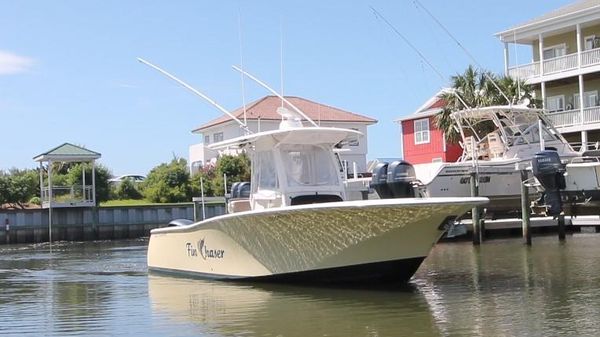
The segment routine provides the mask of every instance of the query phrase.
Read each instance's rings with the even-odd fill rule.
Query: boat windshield
[[[338,185],[337,169],[335,167],[330,150],[318,145],[308,144],[282,144],[280,149],[283,163],[287,178],[287,184],[292,187],[303,186],[313,186]]]
[[[253,174],[252,181],[257,183],[253,183],[257,190],[276,190],[279,186],[277,174],[275,166],[274,156],[272,151],[259,151],[254,154],[253,159],[253,168],[252,172]]]

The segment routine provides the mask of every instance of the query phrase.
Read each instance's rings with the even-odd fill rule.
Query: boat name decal
[[[489,183],[491,180],[490,176],[479,176],[479,183]],[[470,177],[462,177],[460,180],[460,184],[469,184],[470,182]]]
[[[195,246],[191,243],[186,243],[187,256],[194,257],[201,256],[204,260],[209,259],[220,259],[224,258],[225,251],[222,249],[209,249],[206,244],[204,238],[197,242],[197,245]]]

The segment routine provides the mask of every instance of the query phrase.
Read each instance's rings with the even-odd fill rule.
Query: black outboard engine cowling
[[[381,162],[376,165],[372,173],[371,182],[370,186],[373,187],[381,199],[393,198],[393,195],[387,183],[388,162]]]
[[[416,177],[414,167],[408,162],[400,160],[401,161],[395,161],[388,165],[387,174],[387,183],[391,191],[394,198],[415,198],[415,193],[413,183],[416,181]]]
[[[565,189],[566,186],[564,174],[566,170],[564,165],[561,161],[557,152],[547,150],[536,153],[536,154],[532,161],[532,166],[533,174],[545,190],[544,199],[544,203],[549,206],[548,211],[549,215],[558,216],[562,210],[562,203],[560,191],[561,189]]]
[[[250,182],[240,182],[237,187],[237,192],[236,194],[238,198],[250,198],[251,186]]]

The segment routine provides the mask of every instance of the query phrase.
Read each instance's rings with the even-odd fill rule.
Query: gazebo
[[[40,183],[42,208],[77,207],[93,207],[96,205],[95,180],[95,160],[101,157],[101,154],[69,143],[65,143],[33,158],[36,161],[40,163]],[[91,177],[86,177],[85,169],[82,170],[82,184],[70,186],[54,186],[52,180],[52,164],[56,162],[90,162],[92,169]],[[48,162],[48,177],[45,182],[43,172],[43,163]]]

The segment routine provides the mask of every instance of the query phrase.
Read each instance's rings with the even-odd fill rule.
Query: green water
[[[238,284],[176,278],[147,274],[145,259],[147,241],[64,243],[52,245],[16,245],[0,247],[0,335],[105,336],[109,335],[146,336],[600,336],[600,234],[567,236],[567,242],[561,245],[555,237],[534,237],[534,246],[528,249],[517,239],[488,241],[476,249],[469,242],[438,244],[407,287],[381,289],[375,285],[369,285],[372,289],[339,289],[273,285]]]

